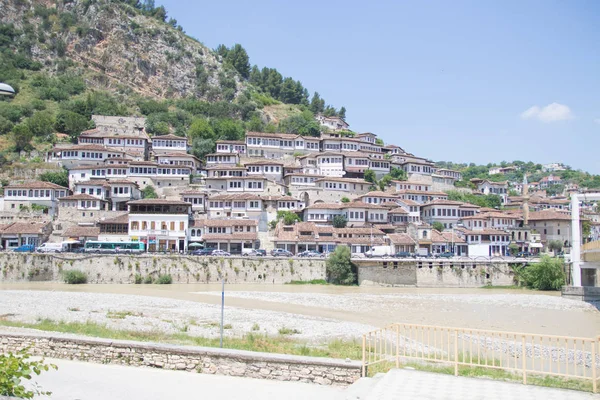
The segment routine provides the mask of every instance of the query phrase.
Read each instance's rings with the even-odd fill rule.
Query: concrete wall
[[[508,263],[502,262],[461,262],[446,260],[417,261],[413,260],[402,260],[394,262],[370,261],[359,262],[358,269],[358,285],[375,285],[398,286],[410,285],[420,287],[462,287],[466,288],[479,287],[487,285],[505,286],[514,284],[514,275]]]
[[[82,270],[88,275],[88,283],[134,283],[136,274],[157,277],[161,274],[171,274],[174,283],[220,283],[219,275],[224,275],[227,283],[253,283],[278,284],[287,283],[293,280],[302,280],[325,279],[325,264],[324,260],[304,259],[225,257],[226,258],[171,255],[118,255],[34,254],[0,253],[0,282],[12,282],[45,281],[62,282],[62,272],[69,270]]]
[[[246,351],[185,346],[165,345],[91,338],[66,338],[53,335],[13,334],[0,334],[0,349],[3,353],[14,352],[27,348],[34,355],[54,358],[93,362],[104,364],[115,364],[176,370],[183,370],[191,372],[288,381],[295,381],[325,385],[348,385],[359,379],[361,371],[360,363],[356,361],[346,362],[342,360],[263,353]]]

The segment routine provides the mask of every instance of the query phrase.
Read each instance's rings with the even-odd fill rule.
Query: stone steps
[[[371,378],[367,377],[363,377],[358,380],[346,389],[339,398],[341,400],[364,400],[368,398],[368,396],[373,390],[378,383],[386,374],[379,373]]]

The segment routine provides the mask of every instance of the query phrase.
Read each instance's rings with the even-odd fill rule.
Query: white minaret
[[[529,198],[528,191],[528,183],[527,176],[528,175],[524,174],[522,191],[523,203],[523,221],[524,221],[523,225],[526,226],[528,225],[529,217],[529,207],[528,202]]]

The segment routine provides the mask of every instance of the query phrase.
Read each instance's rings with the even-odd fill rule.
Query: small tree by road
[[[560,290],[563,285],[565,285],[565,277],[563,260],[560,258],[552,258],[548,256],[542,256],[539,262],[529,264],[522,270],[521,275],[526,286],[533,289],[542,290]]]
[[[548,244],[548,250],[553,251],[555,256],[557,255],[557,253],[561,251],[563,247],[563,243],[559,240],[551,240]]]

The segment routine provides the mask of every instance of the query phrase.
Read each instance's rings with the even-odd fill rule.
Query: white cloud
[[[564,105],[555,102],[543,107],[537,106],[533,106],[528,109],[521,114],[521,119],[537,119],[542,122],[552,122],[571,119],[573,118],[573,114],[568,106]]]

